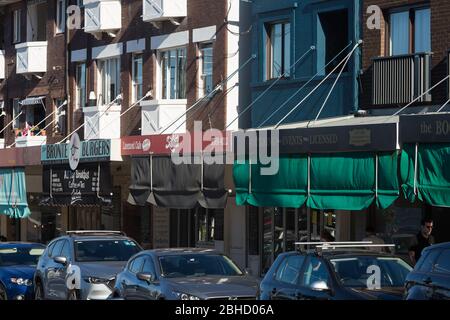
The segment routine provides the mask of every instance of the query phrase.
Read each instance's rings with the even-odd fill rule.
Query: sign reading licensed
[[[92,162],[109,161],[111,156],[111,140],[89,140],[87,141],[81,141],[81,148],[79,156],[79,162]],[[71,155],[71,152],[69,144],[55,144],[53,145],[45,145],[41,146],[41,163],[46,164],[52,164],[69,163],[69,159]]]

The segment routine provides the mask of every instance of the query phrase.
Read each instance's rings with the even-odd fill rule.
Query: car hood
[[[258,282],[256,279],[249,276],[206,276],[202,277],[169,278],[165,278],[165,281],[174,288],[175,291],[183,293],[191,294],[203,299],[237,297],[256,297]]]
[[[36,268],[35,266],[23,265],[16,265],[14,266],[0,267],[0,273],[2,276],[12,278],[12,277],[17,278],[29,279],[33,279],[33,278]]]
[[[105,279],[109,279],[116,276],[123,269],[127,262],[125,261],[109,261],[107,262],[87,262],[77,263],[77,265],[80,269],[82,277],[90,276]]]
[[[400,300],[403,298],[404,288],[402,287],[394,287],[390,288],[384,288],[375,290],[371,290],[366,288],[353,288],[349,290],[360,299],[375,300]]]

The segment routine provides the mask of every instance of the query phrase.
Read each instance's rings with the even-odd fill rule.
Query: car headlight
[[[96,284],[106,284],[109,280],[110,279],[106,279],[95,277],[84,277],[83,280],[89,283]]]
[[[184,293],[178,292],[174,292],[176,291],[172,292],[179,298],[177,299],[184,300],[200,300],[200,298],[196,296]]]
[[[15,278],[11,278],[10,281],[15,284],[19,285],[30,286],[32,285],[32,281],[31,279]]]

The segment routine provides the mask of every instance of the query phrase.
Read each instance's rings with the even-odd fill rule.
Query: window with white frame
[[[266,25],[266,57],[265,61],[266,75],[266,80],[276,78],[281,76],[288,77],[290,76],[290,69],[291,59],[290,55],[291,49],[291,24],[288,22],[281,22],[279,23],[271,23]]]
[[[213,43],[206,43],[204,44],[199,44],[200,59],[201,59],[199,66],[199,96],[202,97],[208,95],[213,89]]]
[[[76,84],[76,108],[82,108],[85,106],[86,100],[86,66],[85,62],[80,62],[82,63],[77,63],[76,68],[75,76]]]
[[[98,69],[99,73],[98,90],[99,94],[97,98],[100,104],[107,104],[111,102],[119,95],[120,91],[120,61],[118,57],[115,58],[113,58],[102,60],[98,60]]]
[[[57,0],[56,5],[56,31],[57,33],[61,33],[65,31],[65,20],[66,22],[65,15],[65,0]]]
[[[389,18],[389,52],[391,56],[414,53],[429,52],[431,51],[431,13],[429,7],[413,7],[404,9],[396,10],[390,13]]]
[[[20,9],[18,10],[14,10],[13,13],[13,43],[17,43],[21,41],[21,11]]]
[[[179,48],[160,52],[160,57],[161,77],[162,83],[161,87],[162,93],[161,95],[162,99],[186,99],[186,65],[187,61],[186,56],[187,51],[186,48]]]
[[[138,100],[142,98],[143,94],[142,95],[143,87],[142,70],[143,58],[142,54],[133,54],[132,63],[132,102],[136,102]]]

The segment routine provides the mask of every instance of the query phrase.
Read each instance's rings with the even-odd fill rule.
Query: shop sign
[[[41,146],[41,164],[58,164],[69,163],[72,169],[77,167],[78,163],[87,162],[92,162],[109,161],[111,157],[111,140],[89,140],[80,142],[78,135],[74,134],[71,138],[70,143],[66,144],[59,144],[45,145]]]
[[[279,154],[316,153],[344,152],[365,151],[392,151],[397,149],[397,123],[326,127],[283,129],[279,131]],[[245,143],[245,152],[248,153],[251,145],[258,145],[258,154],[260,154],[259,148],[264,147],[262,140],[267,146],[268,150],[272,149],[271,130],[264,131],[262,130],[256,133],[251,131],[247,131],[245,141],[242,137],[243,134],[239,132],[233,134],[233,142],[235,154],[239,155],[243,153],[244,147],[239,148],[239,145]]]
[[[442,142],[440,143],[450,142],[450,114],[446,113],[440,114],[433,113],[435,114],[411,115],[400,116],[400,141],[403,143],[425,143]]]

